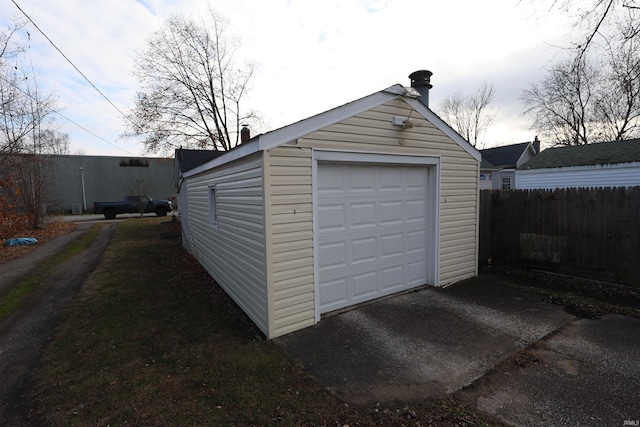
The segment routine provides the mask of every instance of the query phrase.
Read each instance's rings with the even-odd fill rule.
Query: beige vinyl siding
[[[440,244],[439,285],[446,285],[477,275],[477,221],[479,197],[478,188],[479,162],[442,132],[412,109],[407,103],[400,99],[396,99],[370,110],[310,134],[291,143],[301,154],[307,152],[310,160],[310,152],[300,150],[311,148],[404,154],[432,155],[440,157]],[[390,124],[394,115],[408,117],[414,122],[414,127],[402,130],[400,127]]]
[[[190,244],[188,249],[214,279],[234,300],[268,337],[267,296],[267,279],[266,279],[262,153],[257,153],[242,159],[188,178],[187,192],[189,215]],[[217,209],[218,228],[211,227],[209,220],[209,187],[215,185]]]
[[[479,174],[479,162],[470,157],[466,158],[451,155],[447,160],[443,159],[441,172],[440,239],[440,285],[447,285],[477,275],[477,253],[479,198],[478,180]]]
[[[313,267],[312,179],[311,150],[288,146],[281,146],[273,149],[265,155],[265,170],[268,170],[268,184],[265,197],[270,213],[266,215],[268,235],[267,246],[269,248],[268,259],[270,290],[270,338],[274,337],[315,324],[315,311]]]

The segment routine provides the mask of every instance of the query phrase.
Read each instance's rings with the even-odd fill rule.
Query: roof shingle
[[[640,162],[640,139],[626,140],[575,146],[570,146],[546,149],[523,165],[520,169],[530,169],[553,168],[606,164]]]
[[[483,160],[485,160],[495,167],[502,168],[515,168],[518,161],[530,143],[525,141],[524,143],[520,143],[492,148],[480,150]]]

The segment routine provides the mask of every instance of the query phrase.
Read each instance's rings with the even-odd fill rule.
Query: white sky
[[[565,43],[569,28],[559,18],[551,15],[536,19],[540,12],[517,0],[221,0],[210,4],[229,19],[232,32],[241,40],[240,54],[257,65],[251,92],[244,105],[259,111],[265,122],[263,129],[252,129],[252,134],[265,132],[300,120],[378,91],[397,83],[409,86],[409,73],[421,69],[433,71],[430,104],[435,111],[441,98],[458,91],[471,95],[485,82],[493,84],[497,93],[492,105],[498,115],[484,138],[484,148],[533,140],[534,134],[522,112],[521,93],[531,83],[540,81],[549,62],[561,55],[557,46]],[[172,14],[205,15],[209,3],[204,0],[14,0],[71,61],[123,112],[129,113],[137,86],[131,72],[136,51],[142,50],[148,37]],[[70,134],[71,154],[127,156],[145,154],[141,143],[118,139],[124,129],[124,120],[118,111],[100,96],[32,25],[28,24],[31,59],[44,89],[55,89],[63,115],[96,134],[99,138],[60,117],[61,131]],[[0,0],[0,23],[5,29],[10,17],[21,15],[12,0]]]

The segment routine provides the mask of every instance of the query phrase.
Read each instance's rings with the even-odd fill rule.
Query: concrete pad
[[[636,425],[640,424],[640,342],[640,320],[622,316],[607,316],[601,319],[593,320],[580,319],[569,324],[558,333],[542,341],[529,350],[531,362],[517,366],[506,364],[493,371],[469,388],[458,393],[457,398],[472,404],[483,411],[497,416],[510,424],[518,426],[541,425],[575,426]]]
[[[309,373],[341,399],[347,402],[367,405],[372,403],[399,400],[420,400],[426,397],[440,397],[454,392],[470,384],[482,376],[499,362],[560,328],[574,318],[559,307],[542,302],[539,296],[512,288],[500,283],[502,276],[484,275],[444,289],[428,288],[378,301],[337,315],[327,317],[313,327],[292,333],[276,340],[291,356],[301,361]]]

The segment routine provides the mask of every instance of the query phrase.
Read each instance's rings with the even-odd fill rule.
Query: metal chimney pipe
[[[430,83],[430,79],[433,74],[431,71],[425,70],[419,70],[410,74],[409,76],[411,83],[411,87],[417,90],[421,94],[418,98],[424,105],[429,106],[429,90],[433,87]]]

